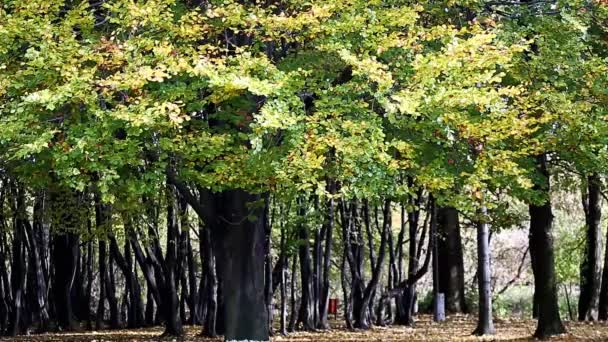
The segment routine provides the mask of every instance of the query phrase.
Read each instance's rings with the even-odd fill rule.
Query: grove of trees
[[[491,276],[491,232],[514,224],[513,202],[526,205],[534,294],[535,336],[543,338],[565,332],[558,308],[551,194],[554,186],[576,189],[585,213],[585,243],[580,271],[579,320],[608,320],[608,249],[602,248],[602,204],[608,165],[608,4],[603,0],[479,0],[457,1],[358,0],[3,0],[0,4],[0,334],[10,336],[36,332],[148,327],[163,324],[166,335],[182,336],[184,324],[198,324],[205,336],[224,335],[227,341],[268,341],[271,334],[330,329],[329,299],[340,295],[342,318],[350,329],[368,329],[375,325],[414,325],[421,278],[432,277],[435,320],[447,314],[476,310],[478,335],[494,334]],[[477,291],[473,306],[466,298],[460,224],[466,219],[477,229]]]

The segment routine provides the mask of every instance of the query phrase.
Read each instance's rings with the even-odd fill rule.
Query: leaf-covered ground
[[[496,320],[495,325],[498,333],[492,337],[482,338],[470,335],[476,324],[474,316],[455,316],[440,324],[432,323],[429,316],[421,316],[418,320],[414,328],[400,326],[384,327],[376,327],[368,331],[347,331],[341,322],[334,322],[332,331],[308,332],[299,332],[293,333],[288,336],[274,336],[271,341],[333,341],[477,341],[525,341],[532,340],[531,336],[534,331],[535,321],[529,320]],[[91,331],[75,333],[59,333],[24,336],[10,339],[10,341],[116,341],[150,341],[161,340],[162,328],[156,327],[144,329]],[[566,322],[569,333],[551,339],[557,341],[608,341],[608,323],[590,323]],[[223,341],[219,338],[215,339],[199,337],[200,327],[196,326],[186,326],[186,337],[180,341]],[[178,340],[174,338],[167,338],[162,340]]]

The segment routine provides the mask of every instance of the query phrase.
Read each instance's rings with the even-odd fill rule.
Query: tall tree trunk
[[[3,211],[6,195],[7,194],[6,183],[0,178],[0,335],[4,335],[8,327],[11,302],[11,289],[8,280],[8,271],[6,265],[8,250],[5,242],[8,231],[6,224],[4,210]]]
[[[409,237],[408,275],[408,279],[414,279],[419,268],[418,253],[419,245],[422,246],[422,238],[425,234],[421,234],[421,241],[418,243],[417,235],[418,229],[422,192],[420,189],[410,200],[410,205],[413,207],[408,211]],[[416,281],[410,281],[406,287],[401,299],[402,304],[401,305],[403,311],[398,314],[397,323],[411,326],[414,322],[413,318],[416,296]],[[413,187],[413,180],[409,179],[408,181],[409,185]]]
[[[26,286],[27,265],[26,258],[26,226],[25,222],[27,221],[25,203],[25,192],[23,188],[17,184],[13,184],[12,198],[11,205],[13,212],[13,228],[12,255],[10,278],[10,283],[13,297],[9,328],[7,334],[10,336],[15,336],[23,333],[28,328],[24,325],[26,313],[25,309],[26,303],[26,298],[25,294]]]
[[[98,256],[99,278],[99,297],[96,316],[96,329],[98,330],[103,328],[103,324],[105,313],[106,287],[106,279],[108,275],[107,268],[107,246],[105,234],[98,239]],[[105,232],[109,230],[109,218],[109,207],[101,202],[100,197],[97,193],[95,196],[95,206],[96,228],[97,232]]]
[[[77,271],[79,251],[79,236],[74,232],[77,226],[77,217],[71,212],[71,208],[78,207],[77,196],[70,190],[52,193],[52,201],[54,208],[54,212],[59,214],[58,221],[56,222],[52,240],[53,245],[52,252],[52,261],[55,266],[53,276],[53,289],[58,327],[63,330],[72,331],[78,329],[78,324],[75,319],[74,306],[72,300],[72,289]]]
[[[172,191],[168,191],[167,200],[167,229],[166,256],[163,269],[165,276],[163,291],[162,309],[165,322],[165,330],[163,335],[172,336],[182,336],[184,332],[179,312],[179,300],[177,292],[177,268],[178,228],[178,221],[176,204],[176,200]]]
[[[464,265],[462,243],[460,231],[459,218],[458,211],[452,207],[442,207],[438,209],[438,228],[439,232],[438,241],[439,263],[439,292],[445,293],[446,305],[446,310],[450,313],[467,313],[465,298]]]
[[[598,319],[598,313],[599,297],[601,282],[601,199],[600,195],[601,187],[601,180],[597,174],[592,174],[587,179],[587,185],[588,191],[583,192],[583,206],[585,214],[586,228],[586,243],[580,270],[580,293],[578,305],[578,320],[589,320],[593,321]]]
[[[111,252],[108,259],[108,275],[105,282],[106,288],[107,300],[109,305],[110,317],[110,329],[118,329],[121,327],[121,323],[118,300],[116,293],[116,282],[114,268],[114,258]]]
[[[193,248],[190,233],[186,234],[187,256],[188,280],[190,291],[190,295],[188,299],[188,304],[190,313],[189,320],[189,324],[193,325],[201,322],[198,301],[198,294],[196,282],[196,273]]]
[[[312,270],[308,227],[305,221],[306,209],[305,199],[301,199],[298,204],[298,213],[301,221],[298,227],[299,250],[301,285],[302,292],[297,324],[302,323],[304,330],[310,331],[315,329],[314,315],[313,284]]]
[[[292,260],[292,265],[290,273],[290,309],[291,311],[290,318],[287,330],[289,332],[294,332],[296,327],[297,318],[298,314],[296,297],[297,281],[297,264],[298,254],[294,253]]]
[[[93,240],[91,237],[87,242],[87,257],[86,261],[87,277],[85,290],[86,298],[85,300],[87,313],[86,324],[86,328],[91,331],[93,328],[91,309],[93,296],[92,292],[93,282],[94,284],[93,263],[94,254],[93,245]],[[92,223],[89,217],[87,224],[89,234],[93,233],[92,232]]]
[[[223,292],[230,295],[224,296],[224,310],[225,340],[230,341],[269,341],[267,309],[264,303],[264,272],[252,272],[252,270],[264,270],[264,215],[263,210],[250,209],[252,203],[262,200],[260,196],[250,194],[241,190],[231,190],[221,193],[217,202],[222,204],[219,209],[218,222],[222,224],[222,228],[218,230],[220,244],[219,257]]]
[[[478,309],[478,323],[477,327],[473,333],[476,335],[491,335],[495,333],[492,314],[492,302],[491,279],[490,259],[491,255],[489,243],[489,226],[487,222],[487,209],[483,203],[479,212],[480,217],[477,225],[477,243],[478,263],[477,267],[478,289],[479,302]]]
[[[330,273],[334,224],[334,199],[330,197],[326,202],[325,233],[325,246],[323,258],[323,264],[320,299],[319,304],[319,317],[318,328],[323,329],[329,329],[328,308],[330,293]],[[328,192],[333,195],[335,192],[335,182],[329,180],[328,188]]]
[[[534,336],[540,338],[544,338],[565,332],[565,328],[560,318],[556,285],[552,228],[553,213],[551,209],[549,172],[548,174],[546,155],[540,155],[536,160],[538,173],[542,176],[542,180],[538,180],[534,185],[534,189],[543,193],[547,197],[541,205],[533,203],[529,205],[530,223],[530,252],[532,256],[535,291],[538,297],[538,324]]]
[[[230,294],[223,298],[220,307],[223,312],[223,324],[225,339],[239,341],[244,340],[265,341],[269,340],[267,309],[264,303],[264,272],[251,272],[251,270],[262,270],[264,266],[264,213],[255,204],[262,200],[261,196],[248,193],[242,190],[230,190],[214,195],[215,202],[220,204],[215,209],[217,219],[212,224],[217,247],[216,258],[219,267],[222,293]],[[177,179],[172,170],[167,171],[167,182],[176,186],[180,193],[201,218],[207,217],[205,210],[197,198],[191,194],[187,186]],[[259,308],[254,311],[250,308]]]
[[[209,190],[199,188],[199,202],[203,210],[203,214],[199,214],[199,245],[203,276],[201,280],[201,299],[202,303],[201,314],[203,321],[203,336],[214,337],[218,334],[217,328],[218,308],[218,280],[216,271],[215,244],[212,232],[216,221],[216,216],[215,203],[212,194]]]
[[[43,227],[44,193],[36,195],[33,214],[34,218],[32,226],[28,220],[23,221],[26,227],[28,241],[29,245],[30,269],[33,276],[34,290],[33,296],[35,304],[36,314],[38,321],[38,331],[43,332],[47,330],[50,319],[47,306],[46,281],[43,270],[43,260],[41,260],[40,249],[42,241],[40,241],[39,237]]]
[[[287,274],[288,262],[287,258],[286,233],[285,225],[283,220],[281,220],[280,227],[280,249],[279,262],[281,266],[280,275],[280,297],[281,301],[280,320],[280,332],[284,337],[287,333],[287,307],[286,302],[287,298]]]
[[[438,233],[437,228],[437,210],[434,197],[431,194],[429,197],[430,223],[429,238],[432,239],[432,250],[431,250],[433,261],[432,269],[433,271],[432,279],[433,285],[433,320],[437,322],[445,320],[445,316],[443,299],[439,291],[439,268],[437,236]]]
[[[272,257],[272,230],[270,212],[270,202],[269,198],[265,198],[264,201],[264,222],[263,220],[265,238],[264,245],[264,254],[265,252],[264,267],[265,278],[264,285],[264,294],[268,315],[268,320],[267,325],[269,330],[269,334],[273,336],[273,316],[272,314],[274,305],[273,304],[273,280]]]

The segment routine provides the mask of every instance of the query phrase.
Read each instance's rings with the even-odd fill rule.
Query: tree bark
[[[319,306],[319,317],[318,328],[323,329],[329,329],[328,308],[330,293],[330,273],[332,249],[334,224],[334,202],[333,198],[329,198],[326,203],[325,232],[325,246],[323,258],[322,272],[321,291]],[[335,182],[330,181],[328,187],[329,193],[333,195],[335,192]]]
[[[250,209],[254,203],[263,200],[260,195],[253,195],[241,190],[229,190],[218,195],[218,203],[222,204],[218,211],[218,223],[222,224],[222,229],[217,229],[220,240],[219,258],[223,291],[228,294],[224,299],[225,340],[230,341],[269,341],[267,309],[264,303],[264,272],[252,272],[252,270],[264,270],[264,217],[263,210]]]
[[[76,322],[74,308],[72,300],[72,289],[77,270],[79,250],[79,237],[75,232],[77,225],[77,218],[70,209],[78,206],[76,195],[69,190],[52,193],[52,200],[54,211],[59,214],[58,220],[55,224],[52,241],[53,245],[51,257],[52,261],[55,266],[53,276],[53,292],[54,296],[58,327],[63,330],[70,331],[78,329],[78,323]]]
[[[487,222],[487,209],[483,203],[479,212],[480,217],[477,223],[477,240],[478,266],[477,270],[478,288],[479,303],[478,308],[478,323],[477,327],[473,333],[480,336],[485,335],[491,335],[495,333],[492,314],[492,299],[490,262],[491,254],[489,243],[489,226]]]
[[[445,293],[446,305],[446,310],[450,313],[467,313],[465,298],[464,263],[458,211],[452,207],[440,207],[438,210],[438,226],[439,234],[438,238],[439,274],[439,292]]]
[[[168,191],[167,200],[167,230],[166,253],[165,261],[163,264],[163,269],[165,276],[165,280],[162,287],[163,298],[162,303],[162,309],[165,322],[165,330],[163,335],[170,336],[182,336],[184,333],[179,311],[179,300],[177,292],[177,268],[178,228],[178,221],[175,194],[173,191]]]
[[[25,196],[24,189],[17,184],[13,184],[12,198],[11,205],[13,212],[13,226],[12,257],[10,277],[10,282],[12,293],[12,302],[11,315],[7,335],[14,336],[21,334],[26,330],[25,322],[26,310],[25,312],[26,302],[26,297],[25,293],[26,287],[27,264],[26,259],[26,226],[25,221],[27,221],[25,203]]]
[[[553,217],[550,198],[550,183],[546,155],[540,155],[536,160],[538,172],[542,178],[534,184],[534,189],[543,193],[546,197],[543,204],[529,204],[530,224],[530,252],[532,256],[535,290],[538,300],[538,324],[534,336],[538,338],[544,338],[566,332],[560,317],[556,285],[552,228]]]
[[[601,199],[600,195],[601,187],[601,180],[597,174],[592,174],[587,179],[587,185],[588,191],[583,193],[583,206],[585,214],[586,227],[586,243],[580,270],[580,292],[578,306],[578,319],[582,321],[587,320],[593,321],[598,319],[598,310],[601,280]]]
[[[314,315],[313,284],[312,270],[308,227],[305,222],[306,208],[305,200],[301,199],[298,204],[298,214],[301,221],[298,227],[300,269],[301,281],[301,299],[297,325],[302,322],[302,328],[307,331],[311,331],[315,329]]]

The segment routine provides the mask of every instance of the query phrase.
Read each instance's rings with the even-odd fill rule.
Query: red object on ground
[[[336,315],[338,310],[338,299],[334,298],[330,298],[329,300],[328,311],[329,314],[333,314]]]

